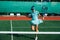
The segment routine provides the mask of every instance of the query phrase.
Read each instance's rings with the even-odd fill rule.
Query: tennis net
[[[0,31],[0,34],[60,34],[60,32],[23,32],[17,31],[18,32],[14,31],[10,32],[12,31]]]

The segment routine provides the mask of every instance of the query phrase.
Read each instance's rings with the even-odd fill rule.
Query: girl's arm
[[[38,18],[41,18],[41,16],[42,15],[38,14]]]

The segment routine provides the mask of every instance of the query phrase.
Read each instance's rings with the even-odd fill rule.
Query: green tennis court
[[[30,21],[24,20],[0,20],[0,31],[28,31],[26,32],[32,31],[31,28]],[[53,31],[58,32],[60,31],[60,21],[44,21],[44,23],[40,24],[39,25],[39,31],[42,32],[40,31],[47,32],[55,32]],[[60,37],[59,39],[60,35],[58,34],[39,34],[38,36],[38,40],[60,40]],[[35,36],[36,35],[30,34],[31,35],[27,34],[14,34],[13,36],[13,40],[34,40]],[[0,34],[0,40],[12,40],[11,34]]]
[[[46,34],[44,35],[40,34],[42,35],[39,34],[38,36],[38,40],[60,40],[60,34],[48,34],[50,35]],[[13,40],[34,40],[35,39],[35,35],[29,34],[31,35],[25,34],[26,35],[22,34],[24,35],[17,34],[14,34],[13,36]],[[0,40],[12,40],[11,37],[11,35],[7,34],[0,34]]]
[[[7,20],[0,20],[0,31],[11,31],[11,28],[13,32],[14,31],[28,31],[26,32],[31,31],[32,31],[31,28],[31,26],[30,21],[24,20],[11,20],[13,21]],[[39,31],[47,31],[49,32],[54,31],[52,32],[56,31],[54,32],[59,31],[60,31],[60,21],[45,21],[41,24],[39,24]],[[12,24],[12,28],[11,27]]]

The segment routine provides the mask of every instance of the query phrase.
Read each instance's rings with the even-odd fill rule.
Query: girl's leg
[[[38,32],[38,25],[36,25],[35,30],[36,28],[36,32]]]
[[[32,30],[35,31],[35,27],[36,26],[32,25]]]
[[[35,29],[37,33],[38,31],[38,25],[35,25]],[[38,38],[38,34],[36,34],[35,40],[39,39]]]

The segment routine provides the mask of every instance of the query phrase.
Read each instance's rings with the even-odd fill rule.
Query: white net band
[[[7,31],[0,31],[0,34],[60,34],[60,32],[23,32],[17,31],[19,32],[13,31],[15,32]]]

